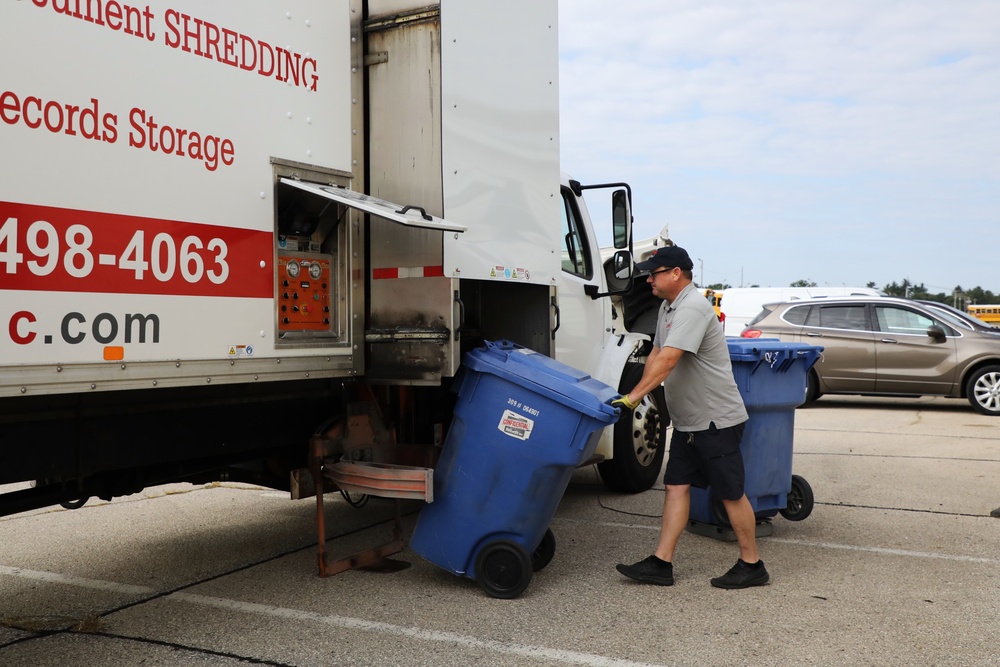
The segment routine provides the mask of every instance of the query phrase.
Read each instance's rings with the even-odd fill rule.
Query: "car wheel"
[[[969,377],[966,387],[967,398],[974,409],[983,414],[994,416],[1000,415],[1000,366],[992,365],[980,368]]]
[[[632,413],[631,418],[625,414],[614,426],[613,458],[598,464],[598,471],[605,485],[613,491],[628,493],[638,493],[649,489],[658,480],[666,448],[666,430],[669,420],[662,386],[658,386],[644,398],[640,405]],[[625,367],[618,391],[624,394],[631,390],[641,379],[644,365],[632,363]]]
[[[814,371],[810,370],[807,374],[805,397],[804,403],[807,404],[816,401],[821,395],[818,377]]]

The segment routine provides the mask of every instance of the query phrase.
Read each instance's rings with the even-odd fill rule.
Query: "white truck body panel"
[[[221,361],[221,370],[237,359],[276,357],[274,301],[274,213],[272,155],[339,170],[351,169],[348,12],[345,4],[295,1],[278,5],[206,3],[185,0],[145,5],[144,12],[118,19],[106,3],[103,14],[86,15],[88,3],[80,3],[80,16],[55,10],[66,3],[9,2],[0,25],[0,57],[7,63],[22,62],[31,53],[32,66],[7,67],[2,91],[4,154],[16,157],[0,184],[0,239],[0,313],[3,321],[0,356],[24,365],[100,363],[106,345],[126,346],[125,363],[177,360]],[[280,45],[294,54],[299,85],[274,72],[267,55]],[[156,316],[143,342],[126,336],[128,315]],[[194,54],[212,36],[231,40],[232,48],[207,49],[211,58]],[[309,349],[284,349],[281,357],[314,354]],[[185,149],[183,156],[165,149],[174,142]],[[201,147],[202,160],[189,157]],[[192,149],[193,132],[202,140]]]

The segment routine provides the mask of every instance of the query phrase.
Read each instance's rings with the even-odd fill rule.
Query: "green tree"
[[[800,279],[791,283],[789,287],[816,287],[817,283],[807,279]]]
[[[943,292],[931,293],[924,284],[911,282],[907,277],[900,282],[895,281],[881,288],[888,296],[934,301],[944,303],[962,308],[964,304],[971,304],[975,303],[986,304],[1000,303],[1000,296],[978,286],[967,290],[958,285],[949,293]],[[875,287],[875,282],[869,282],[868,287]]]

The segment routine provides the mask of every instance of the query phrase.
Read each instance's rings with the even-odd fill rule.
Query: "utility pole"
[[[705,288],[704,277],[704,265],[703,260],[699,257],[700,269],[700,287]]]

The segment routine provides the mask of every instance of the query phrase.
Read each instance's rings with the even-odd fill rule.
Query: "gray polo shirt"
[[[706,430],[713,421],[718,429],[734,426],[747,420],[748,416],[733,375],[730,357],[723,330],[712,307],[693,285],[689,285],[682,290],[673,303],[663,302],[659,311],[656,332],[653,343],[657,347],[674,347],[684,351],[673,370],[664,382],[665,396],[670,417],[676,430],[686,432]]]

